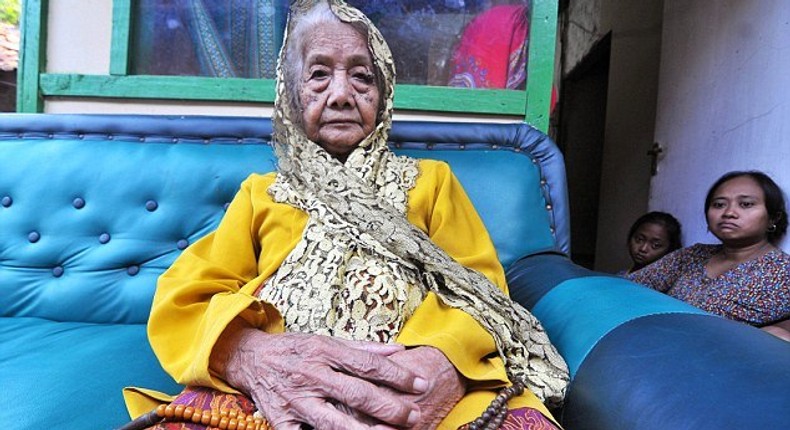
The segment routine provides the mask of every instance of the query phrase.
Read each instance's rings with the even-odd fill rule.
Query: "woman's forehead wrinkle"
[[[320,49],[309,52],[305,59],[305,64],[309,65],[320,64],[336,64],[354,66],[361,66],[372,67],[372,59],[368,53],[351,55],[345,58],[341,61],[333,54],[326,52],[321,52]]]

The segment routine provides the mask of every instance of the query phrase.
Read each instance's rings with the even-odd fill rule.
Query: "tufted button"
[[[156,201],[152,200],[148,200],[145,204],[145,207],[147,211],[151,212],[155,211],[158,207],[158,203]]]
[[[33,231],[28,234],[28,241],[29,239],[30,243],[34,243],[38,242],[40,238],[40,234],[38,232],[34,231]]]
[[[127,268],[127,274],[130,276],[134,276],[139,273],[139,271],[140,269],[138,265],[132,265]]]
[[[111,236],[107,233],[102,233],[99,237],[99,241],[101,244],[105,244],[109,242],[111,238]]]
[[[62,276],[64,272],[64,268],[61,266],[55,266],[54,268],[53,266],[52,272],[53,276],[57,278]]]
[[[189,245],[189,244],[188,240],[184,239],[180,239],[182,240],[178,240],[177,245],[178,249],[182,250],[186,249]]]
[[[9,196],[5,196],[0,199],[0,204],[4,207],[8,208],[9,207],[13,204],[13,199]]]
[[[229,207],[230,203],[231,202],[228,202],[223,205],[224,212],[225,211],[227,211]]]
[[[72,202],[73,207],[77,209],[81,209],[85,206],[85,202],[84,199],[77,197]]]

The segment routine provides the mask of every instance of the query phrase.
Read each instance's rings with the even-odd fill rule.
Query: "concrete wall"
[[[659,63],[661,48],[663,0],[624,1],[604,0],[571,0],[568,6],[569,15],[564,50],[564,72],[569,73],[604,35],[611,32],[611,49],[605,130],[596,245],[596,269],[612,272],[625,268],[630,263],[625,246],[627,232],[632,222],[647,210],[650,178],[650,160],[646,153],[653,142]]]
[[[703,206],[708,187],[722,174],[731,170],[760,169],[771,175],[787,193],[790,187],[790,2],[783,0],[744,1],[740,0],[665,0],[660,79],[655,138],[665,146],[665,154],[659,165],[659,174],[652,180],[649,208],[662,208],[676,214],[683,224],[685,245],[698,242],[715,243],[716,239],[706,229]],[[786,240],[783,247],[790,249]]]

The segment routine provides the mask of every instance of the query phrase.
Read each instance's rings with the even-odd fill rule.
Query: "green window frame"
[[[43,112],[45,97],[71,97],[244,102],[273,103],[275,96],[274,81],[267,79],[129,75],[130,42],[132,15],[132,0],[113,0],[113,13],[110,70],[108,75],[62,74],[44,73],[47,33],[48,0],[24,0],[23,5],[21,55],[18,83],[18,112]],[[470,89],[415,85],[396,85],[395,108],[401,110],[448,113],[521,116],[528,123],[545,132],[548,128],[550,103],[553,82],[557,23],[558,0],[533,0],[530,22],[530,40],[526,90]]]

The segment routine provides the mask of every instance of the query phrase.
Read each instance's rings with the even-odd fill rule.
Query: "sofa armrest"
[[[564,407],[559,415],[563,425],[574,430],[589,429],[657,429],[786,428],[790,422],[787,388],[790,384],[790,344],[752,327],[709,314],[682,302],[622,278],[581,268],[562,255],[542,254],[524,258],[513,264],[507,273],[512,297],[532,312],[542,323],[551,339],[568,363],[572,379]]]

